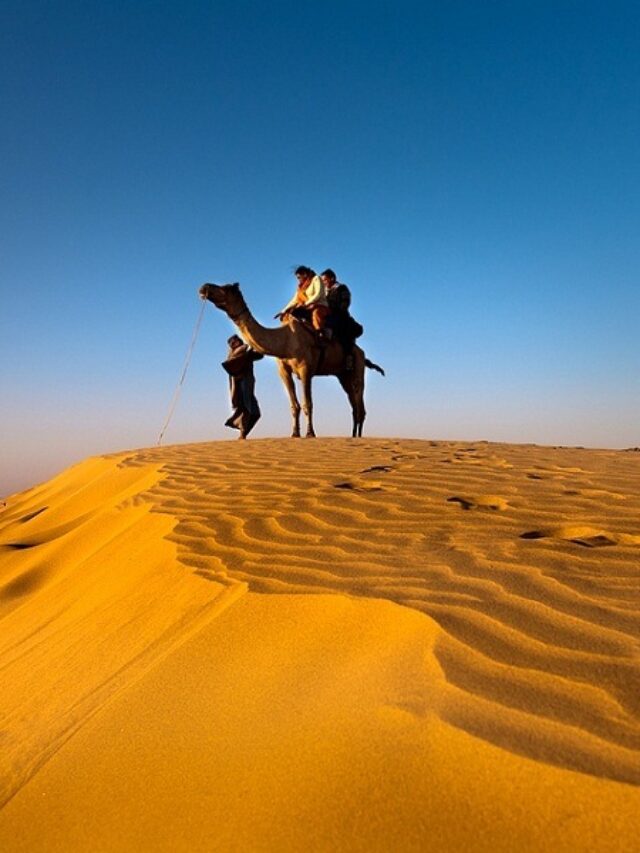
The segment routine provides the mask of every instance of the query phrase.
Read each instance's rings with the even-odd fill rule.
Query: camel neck
[[[240,314],[234,321],[242,333],[244,339],[249,343],[251,347],[264,354],[274,356],[278,358],[286,358],[290,353],[287,344],[290,338],[290,331],[286,325],[274,329],[261,326],[248,309]]]

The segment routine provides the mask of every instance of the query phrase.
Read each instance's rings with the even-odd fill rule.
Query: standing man
[[[224,425],[240,431],[239,439],[246,439],[248,435],[259,419],[261,414],[255,394],[255,380],[253,366],[253,362],[263,358],[263,355],[245,344],[239,336],[235,334],[228,339],[229,349],[227,359],[221,365],[229,375],[229,381],[232,409],[234,410]]]

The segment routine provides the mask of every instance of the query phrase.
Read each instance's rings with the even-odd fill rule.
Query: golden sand
[[[0,517],[0,803],[0,847],[3,851],[138,850],[636,850],[640,826],[640,453],[477,443],[327,439],[221,442],[145,450],[88,460],[41,486],[10,498]]]

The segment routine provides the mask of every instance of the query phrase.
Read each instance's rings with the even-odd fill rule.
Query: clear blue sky
[[[266,324],[294,291],[293,265],[332,266],[353,290],[353,313],[366,327],[362,345],[388,376],[368,375],[366,434],[616,447],[640,444],[639,313],[640,229],[640,7],[636,2],[447,0],[436,2],[101,2],[5,0],[0,6],[1,351],[0,494],[31,485],[86,455],[154,444],[166,414],[200,305],[195,292],[203,281],[239,281],[256,317]],[[209,305],[183,393],[165,440],[169,443],[236,437],[221,425],[228,414],[226,382],[220,366],[231,325]],[[254,436],[288,435],[289,408],[271,359],[256,367],[263,417]],[[316,381],[317,430],[324,435],[349,433],[350,412],[334,379]]]

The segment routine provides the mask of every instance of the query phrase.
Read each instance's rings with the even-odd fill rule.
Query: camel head
[[[241,293],[239,284],[237,283],[222,285],[218,285],[207,283],[202,285],[198,292],[201,298],[209,300],[218,308],[223,311],[233,320],[237,319],[239,316],[248,310],[246,303]]]

